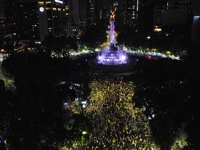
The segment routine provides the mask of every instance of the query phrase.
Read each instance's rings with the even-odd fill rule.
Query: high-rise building
[[[88,0],[87,11],[87,25],[91,25],[95,24],[95,13],[96,15],[95,10],[96,10],[95,5],[95,0]]]
[[[88,22],[88,16],[89,0],[67,0],[65,1],[66,5],[67,9],[66,8],[67,26],[66,30],[67,32],[67,36],[72,36],[70,37],[76,36],[80,34],[82,28],[85,28]]]
[[[4,10],[3,1],[0,1],[0,40],[4,38],[5,34],[5,27],[6,29],[5,23],[5,19]]]
[[[38,21],[38,13],[37,2],[34,0],[16,0],[14,1],[10,0],[6,0],[4,4],[5,4],[5,12],[6,22],[13,32],[16,33],[16,38],[20,40],[34,40],[39,39],[38,24],[37,19]]]
[[[123,21],[125,25],[129,25],[130,26],[135,27],[135,29],[137,29],[138,19],[138,14],[139,4],[139,0],[125,0],[122,5],[123,17],[124,18]]]
[[[192,20],[192,6],[191,2],[187,0],[187,1],[182,0],[180,1],[173,1],[173,4],[171,0],[170,2],[172,3],[167,3],[167,5],[157,6],[155,6],[154,17],[154,30],[155,32],[159,32],[163,31],[169,33],[171,33],[179,35],[187,35],[190,33]]]
[[[148,33],[148,34],[152,32],[153,31],[154,19],[155,15],[154,14],[155,6],[163,6],[167,5],[167,0],[139,0],[138,9],[139,13],[138,11],[138,28],[139,32]]]
[[[39,12],[38,13],[39,27],[40,39],[43,40],[47,35],[60,36],[65,36],[67,24],[66,21],[67,21],[66,14],[66,6],[64,1],[62,0],[39,0],[38,3],[38,8]]]
[[[80,17],[79,15],[80,19],[80,25],[82,26],[86,26],[87,20],[87,12],[88,0],[79,0],[79,7]]]
[[[142,32],[146,33],[157,32],[161,33],[163,30],[163,33],[172,31],[173,33],[177,32],[181,33],[182,31],[179,29],[183,29],[184,32],[189,29],[191,25],[192,7],[191,0],[161,0],[163,1],[157,0],[140,0],[139,7],[138,23],[139,31]]]
[[[5,16],[7,25],[9,26],[13,33],[17,34],[16,35],[17,40],[43,40],[45,36],[49,35],[58,36],[66,35],[67,21],[67,15],[69,14],[67,11],[66,3],[62,0],[14,0],[16,1],[10,0],[6,0],[4,4],[5,8]]]
[[[113,5],[115,5],[116,11],[116,25],[120,24],[125,25],[127,25],[133,27],[137,29],[138,12],[138,8],[139,0],[125,0],[122,7],[122,1],[116,2],[115,0],[111,1],[101,0],[102,1],[96,0],[69,0],[67,1],[69,8],[69,17],[67,31],[68,29],[68,35],[74,36],[75,35],[79,33],[80,29],[85,28],[86,26],[99,24],[98,23],[102,20],[109,20],[110,10]],[[118,5],[119,2],[119,7]]]

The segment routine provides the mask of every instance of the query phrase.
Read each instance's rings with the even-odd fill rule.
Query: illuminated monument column
[[[114,34],[114,27],[115,17],[115,13],[112,9],[111,11],[110,20],[110,44],[114,44],[115,43]]]
[[[115,27],[114,22],[115,24],[115,16],[116,6],[118,5],[117,1],[116,3],[114,3],[112,8],[110,12],[110,20],[109,18],[110,26],[110,40],[109,38],[110,45],[104,48],[102,52],[98,53],[97,62],[98,64],[107,65],[118,65],[127,64],[128,57],[127,56],[126,52],[122,51],[122,50],[119,45],[118,47],[116,44],[115,37],[115,30],[114,32]]]

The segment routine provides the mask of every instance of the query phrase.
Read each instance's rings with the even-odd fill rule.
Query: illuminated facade
[[[38,8],[39,14],[38,12],[39,25],[40,39],[43,40],[47,35],[60,36],[64,36],[66,31],[67,24],[67,20],[66,16],[67,12],[67,7],[64,2],[63,0],[41,0],[39,1],[38,2]]]

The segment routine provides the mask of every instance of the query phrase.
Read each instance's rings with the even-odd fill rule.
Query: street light
[[[87,101],[85,100],[86,101],[81,101],[81,105],[84,110],[87,106]]]

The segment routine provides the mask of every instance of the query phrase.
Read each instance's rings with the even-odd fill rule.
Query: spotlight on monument
[[[118,65],[127,64],[128,60],[128,57],[125,51],[123,51],[121,47],[117,45],[116,46],[114,30],[115,26],[114,27],[115,17],[115,9],[113,9],[111,10],[110,19],[110,45],[106,47],[98,54],[97,58],[97,62],[98,64],[107,65]]]
[[[125,55],[121,55],[123,56],[120,56],[121,61],[124,62],[126,60],[126,56]]]

